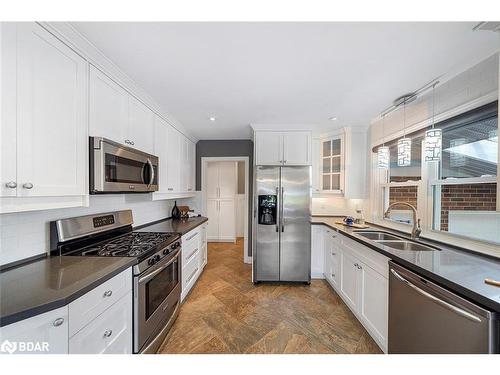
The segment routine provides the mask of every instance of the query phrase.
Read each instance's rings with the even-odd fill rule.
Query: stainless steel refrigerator
[[[253,282],[270,281],[310,282],[311,250],[310,208],[311,202],[311,167],[279,167],[257,166],[255,173],[254,204]]]

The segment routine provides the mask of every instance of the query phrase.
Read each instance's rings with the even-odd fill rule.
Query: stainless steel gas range
[[[180,255],[181,245],[180,235],[175,233],[145,232],[136,232],[132,230],[133,219],[131,210],[90,215],[59,220],[51,223],[51,255],[92,256],[98,257],[102,256],[137,257],[137,264],[133,267],[134,343],[134,353],[153,353],[157,351],[162,342],[176,318],[179,310],[181,289],[181,259]]]

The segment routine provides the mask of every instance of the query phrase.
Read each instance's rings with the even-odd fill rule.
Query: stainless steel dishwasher
[[[388,339],[388,353],[395,353],[498,353],[499,347],[499,328],[498,315],[474,304],[404,268],[390,261],[389,278],[389,316]]]

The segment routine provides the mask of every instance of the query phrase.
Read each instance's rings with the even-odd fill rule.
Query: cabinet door
[[[123,297],[72,337],[69,341],[69,354],[132,354],[132,337],[133,333],[132,326],[132,293],[131,291]]]
[[[129,117],[127,135],[127,140],[131,142],[132,147],[147,153],[153,154],[154,145],[154,129],[155,115],[151,110],[138,100],[135,97],[129,96]]]
[[[360,264],[361,268],[360,295],[360,314],[370,333],[376,337],[378,342],[385,348],[387,347],[388,313],[388,280],[370,267],[364,264]]]
[[[311,132],[283,132],[283,161],[284,165],[290,166],[297,165],[311,165]]]
[[[236,237],[235,216],[235,203],[234,199],[220,199],[219,202],[219,237],[218,235],[220,241],[235,241]]]
[[[264,131],[260,132],[255,132],[255,151],[256,165],[281,165],[283,160],[283,138],[281,132],[271,132]]]
[[[224,199],[234,199],[237,192],[236,180],[237,178],[237,162],[218,162],[218,170],[219,168],[218,176],[219,194],[219,198]]]
[[[324,278],[321,276],[326,272],[324,267],[325,263],[324,244],[324,232],[325,234],[324,226],[320,225],[312,225],[311,228],[311,278]]]
[[[188,192],[188,187],[190,174],[189,167],[189,160],[188,139],[184,135],[180,134],[180,147],[181,153],[180,151],[181,159],[181,192]]]
[[[56,354],[68,354],[68,307],[66,306],[61,308],[54,310],[11,324],[0,328],[0,337],[2,342],[8,341],[11,342],[13,353],[34,354],[41,354],[45,353]],[[39,344],[39,350],[31,351],[26,351],[29,347],[23,347],[26,343]]]
[[[345,299],[347,304],[355,311],[359,303],[358,285],[359,271],[356,265],[360,263],[349,252],[343,252],[341,256],[341,292]]]
[[[120,143],[124,143],[126,134],[126,127],[128,123],[128,94],[125,90],[92,65],[90,66],[89,109],[89,134],[92,136],[104,137]]]
[[[159,183],[159,192],[167,193],[168,177],[168,171],[167,173],[168,165],[168,135],[169,125],[159,117],[157,115],[155,119],[154,142],[154,153],[159,159],[158,173],[159,177],[158,181]]]
[[[219,238],[219,201],[215,199],[207,199],[207,217],[209,218],[207,232],[207,241],[217,241]]]
[[[16,149],[16,131],[17,127],[16,120],[16,75],[12,73],[16,71],[16,25],[12,23],[2,22],[0,25],[0,123],[0,196],[11,197],[16,196],[17,192]]]
[[[195,145],[192,141],[188,139],[188,169],[189,173],[188,182],[188,189],[187,187],[188,192],[196,191],[195,190],[195,171],[196,173],[195,167],[196,169],[195,162]]]
[[[207,165],[206,171],[207,199],[219,199],[219,170],[217,162],[208,162]]]
[[[84,195],[88,192],[87,177],[88,158],[87,105],[88,76],[86,61],[80,56],[41,27],[34,23],[18,23],[17,28],[17,90],[17,146],[18,196],[57,196]]]
[[[321,143],[319,139],[312,139],[312,154],[311,158],[312,168],[312,193],[321,193],[321,187],[320,168],[321,164],[320,160],[321,156],[320,151],[320,143]]]
[[[167,190],[169,193],[176,192],[180,191],[180,140],[180,134],[177,130],[170,126],[168,126],[168,130],[167,141],[168,145],[167,156]]]

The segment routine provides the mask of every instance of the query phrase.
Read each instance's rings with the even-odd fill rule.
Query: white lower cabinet
[[[317,247],[319,243],[323,242],[324,258],[323,272],[326,280],[340,296],[384,352],[387,352],[388,306],[388,258],[355,241],[350,239],[326,226],[313,226],[312,235],[312,244]],[[314,227],[322,227],[322,231]]]
[[[96,319],[92,321],[69,340],[69,354],[128,354],[132,353],[132,293],[130,290],[128,293],[106,310]]]
[[[132,344],[133,337],[132,314],[133,307],[132,292],[132,272],[129,268],[88,292],[68,305],[0,328],[0,342],[11,341],[10,347],[15,353],[86,354],[98,354],[102,353],[117,354],[131,354],[133,349]],[[27,347],[36,349],[27,351]]]
[[[182,251],[181,255],[182,259],[181,290],[181,301],[182,303],[195,284],[202,272],[207,262],[207,222],[206,222],[182,236]]]
[[[64,354],[68,353],[68,306],[59,308],[6,326],[0,328],[0,342],[2,342],[2,353],[19,354]]]

